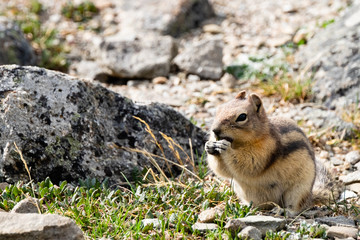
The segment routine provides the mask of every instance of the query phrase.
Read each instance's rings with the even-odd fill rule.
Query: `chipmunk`
[[[283,208],[291,215],[297,214],[314,203],[327,201],[331,196],[331,192],[327,186],[331,186],[331,182],[324,172],[324,168],[317,166],[313,149],[305,134],[292,120],[278,117],[268,118],[261,99],[255,94],[246,95],[246,91],[241,91],[234,99],[218,107],[215,119],[211,128],[210,138],[204,146],[208,155],[207,161],[210,168],[219,176],[233,180],[234,189],[239,198],[246,203],[253,202],[254,205],[264,209],[272,208],[274,203]],[[315,178],[319,179],[317,189],[313,189]],[[316,177],[318,171],[322,174]]]

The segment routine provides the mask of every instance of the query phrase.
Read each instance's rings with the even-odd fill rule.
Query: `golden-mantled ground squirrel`
[[[234,184],[234,189],[239,198],[245,203],[253,202],[254,205],[263,208],[275,207],[273,203],[287,210],[291,215],[296,214],[313,204],[315,200],[319,202],[331,198],[331,193],[329,179],[322,167],[316,166],[314,153],[312,147],[303,131],[292,120],[278,117],[268,118],[261,99],[255,94],[246,95],[246,91],[241,91],[234,99],[218,107],[215,119],[211,129],[210,138],[205,147],[208,154],[208,165],[218,175],[232,180]],[[317,189],[313,189],[315,178],[319,179]],[[318,173],[322,175],[316,177]]]

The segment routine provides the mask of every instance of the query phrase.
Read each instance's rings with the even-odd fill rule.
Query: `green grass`
[[[229,219],[241,218],[258,213],[258,210],[250,205],[242,205],[229,185],[210,175],[204,157],[204,153],[201,157],[195,156],[199,160],[192,172],[186,171],[176,178],[165,177],[164,173],[156,174],[151,169],[142,173],[137,182],[128,182],[126,186],[114,185],[110,186],[107,180],[101,182],[95,179],[80,180],[77,184],[70,184],[65,181],[55,184],[48,178],[41,182],[33,183],[27,164],[16,144],[14,144],[19,155],[29,175],[30,182],[20,182],[7,186],[4,190],[0,190],[0,208],[9,211],[20,201],[31,196],[40,200],[40,212],[63,215],[72,218],[81,228],[85,234],[87,239],[97,239],[105,237],[111,239],[241,239],[227,231],[224,227]],[[292,234],[301,239],[311,237],[325,238],[325,230],[316,224],[312,225],[302,223],[293,234],[284,230],[277,232],[267,232],[265,239],[271,240],[286,239]],[[225,212],[214,221],[218,226],[218,230],[201,233],[192,229],[202,211],[216,206],[221,207]],[[344,203],[346,208],[339,204],[332,206],[334,214],[359,215],[359,208],[354,205]],[[149,225],[144,226],[142,219],[155,219],[160,221],[160,226]],[[162,148],[147,123],[137,118],[142,123],[146,125],[146,129],[154,139],[154,144]],[[170,145],[173,140],[165,135],[163,135]]]
[[[77,5],[75,5],[70,1],[68,1],[62,8],[62,14],[69,19],[71,19],[76,22],[83,22],[88,20],[95,16],[99,11],[96,6],[92,2],[88,1],[83,2]]]
[[[230,65],[225,68],[225,71],[233,75],[238,79],[242,79],[244,81],[250,81],[255,88],[262,90],[262,94],[265,96],[279,96],[283,101],[298,102],[303,102],[311,96],[311,79],[301,79],[294,76],[294,74],[290,73],[290,65],[286,61],[286,59],[280,59],[275,61],[267,58],[263,58],[249,57],[249,63],[243,64],[238,64]]]
[[[193,232],[192,226],[197,220],[199,211],[225,203],[225,213],[222,218],[216,220],[220,227],[218,231],[210,234],[211,238],[217,239],[225,232],[223,228],[227,218],[243,217],[254,212],[251,207],[240,205],[231,189],[224,185],[220,184],[209,185],[208,183],[190,180],[185,183],[171,182],[134,184],[125,188],[118,186],[109,187],[107,181],[101,183],[95,179],[81,180],[77,187],[64,181],[55,186],[48,177],[46,180],[36,184],[20,182],[6,187],[6,189],[0,192],[0,208],[9,211],[21,200],[29,196],[40,199],[42,213],[54,213],[66,216],[75,220],[88,237],[92,239],[106,237],[117,239],[125,239],[129,238],[140,239],[146,239],[152,234],[157,234],[150,239],[161,239],[168,235],[172,238],[180,236],[198,238],[201,234]],[[162,225],[160,229],[153,229],[152,226],[144,228],[141,221],[146,218],[156,218],[161,220]]]

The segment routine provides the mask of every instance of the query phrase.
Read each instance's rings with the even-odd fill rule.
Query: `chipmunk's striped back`
[[[235,99],[222,105],[218,109],[209,140],[206,144],[206,149],[208,153],[208,162],[211,169],[220,176],[234,180],[236,194],[245,202],[252,202],[258,206],[268,208],[273,203],[286,208],[292,213],[297,213],[311,205],[314,199],[320,199],[312,194],[312,190],[314,185],[317,168],[315,162],[315,156],[311,145],[303,131],[290,119],[276,117],[268,119],[261,100],[255,93],[246,98],[246,91],[238,94]]]

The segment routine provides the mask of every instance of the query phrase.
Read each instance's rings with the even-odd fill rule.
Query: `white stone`
[[[360,192],[360,183],[354,183],[347,186],[347,187],[349,190],[359,194]]]
[[[329,158],[329,154],[328,151],[321,151],[319,155],[320,158],[324,159],[328,159]]]
[[[345,160],[351,164],[353,165],[359,162],[360,160],[360,152],[358,151],[352,151],[348,153],[347,153],[345,157]]]
[[[187,77],[187,80],[190,82],[196,82],[201,80],[199,76],[193,74],[189,74]]]
[[[354,172],[353,172],[347,175],[344,175],[339,177],[341,181],[342,180],[345,184],[355,183],[356,182],[360,182],[360,172],[359,170]]]
[[[343,201],[348,199],[358,197],[357,194],[352,191],[348,190],[345,190],[340,196],[339,201]]]
[[[155,218],[153,219],[144,219],[140,222],[142,223],[144,227],[150,225],[154,226],[153,227],[153,228],[157,228],[157,229],[161,228],[161,224],[162,225],[160,220]]]
[[[217,34],[222,32],[222,30],[221,26],[214,24],[208,24],[203,26],[203,31],[208,33]]]
[[[345,26],[348,27],[352,27],[360,23],[360,11],[358,11],[354,13],[345,21]]]
[[[207,231],[216,231],[214,230],[218,229],[218,225],[213,223],[200,223],[199,222],[195,223],[192,227],[192,228],[194,231],[197,230],[201,232],[202,233],[206,232]]]

